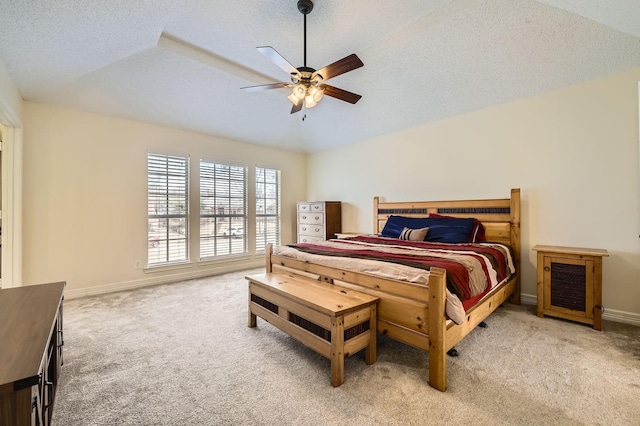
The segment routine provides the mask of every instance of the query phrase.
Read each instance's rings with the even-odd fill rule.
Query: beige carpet
[[[339,388],[330,387],[330,362],[258,318],[258,328],[247,328],[247,287],[243,272],[64,302],[65,362],[54,410],[54,425],[458,425],[511,425],[640,425],[640,328],[606,321],[602,333],[583,325],[535,316],[534,307],[505,305],[488,318],[486,329],[477,328],[457,346],[461,356],[448,359],[448,390],[444,394],[429,387],[425,376],[428,355],[379,335],[378,342],[378,361],[367,367],[362,352],[345,360],[345,383]]]

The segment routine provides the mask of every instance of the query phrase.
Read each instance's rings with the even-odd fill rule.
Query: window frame
[[[190,224],[190,157],[186,155],[175,155],[147,152],[147,268],[153,268],[181,264],[190,262],[190,240],[189,236]],[[183,191],[173,193],[174,201],[183,201],[179,205],[183,205],[184,212],[180,213],[170,213],[172,193],[171,188],[178,188],[183,185],[176,186],[176,182],[171,182],[172,178],[184,179]],[[171,219],[184,219],[184,230],[183,237],[171,237]],[[160,198],[165,197],[166,213],[151,213],[152,204],[159,200],[152,200],[154,194]],[[166,219],[165,238],[157,239],[158,230],[153,231],[152,222]],[[164,243],[165,252],[164,261],[151,261],[152,254],[151,250]],[[178,248],[183,245],[184,254],[181,258],[172,260],[171,255],[172,246],[177,247],[171,241],[182,241]],[[157,182],[164,178],[164,186],[157,191],[152,190],[152,181],[155,174]],[[152,161],[165,162],[165,170],[152,170]],[[178,173],[174,171],[181,169],[174,166],[172,171],[171,161],[183,164],[183,172]]]
[[[201,158],[199,162],[199,192],[200,198],[198,211],[200,228],[198,240],[199,254],[199,260],[204,262],[224,258],[248,255],[248,225],[249,221],[248,202],[248,166],[216,161],[212,161]],[[229,200],[226,205],[229,209],[229,213],[218,213],[217,209],[213,208],[213,213],[206,213],[202,211],[207,203],[203,203],[204,198],[212,199],[215,206],[218,200]],[[238,197],[236,192],[232,192],[232,182],[239,182],[239,179],[232,179],[232,169],[242,169],[242,197]],[[234,246],[237,247],[238,237],[231,230],[239,228],[233,226],[234,218],[237,225],[239,218],[243,230],[241,240],[241,251],[234,251]],[[214,219],[214,234],[209,233],[205,235],[205,228],[203,224],[203,219]],[[217,196],[217,185],[225,182],[229,185],[228,196]],[[233,213],[232,201],[234,200],[242,199],[242,207],[243,214]],[[216,175],[218,167],[229,168],[227,179],[221,178],[218,182]],[[228,219],[227,231],[229,235],[222,235],[218,233],[219,227],[218,219],[223,222]],[[228,243],[228,253],[218,253],[219,242],[224,243],[226,239]],[[213,180],[203,175],[204,164],[213,172]],[[203,246],[203,241],[213,240],[213,248]],[[213,184],[213,195],[203,193],[206,188],[210,188]],[[203,255],[205,251],[213,250],[213,254]],[[202,183],[210,180],[208,186]]]
[[[282,244],[282,199],[281,195],[282,179],[282,173],[280,169],[256,166],[254,170],[255,176],[254,180],[255,202],[255,231],[256,235],[255,244],[255,250],[256,254],[260,254],[265,253],[269,244],[273,244],[276,247]],[[276,218],[276,230],[275,241],[269,238],[268,228],[264,226],[264,232],[260,232],[259,227],[260,220],[268,220],[268,218]],[[272,171],[276,173],[275,192],[276,198],[267,198],[267,186],[269,183],[266,178],[266,171]],[[259,213],[259,204],[261,200],[266,207],[266,201],[276,199],[276,213]],[[265,170],[265,177],[263,181],[259,182],[259,170]],[[259,196],[259,185],[263,186],[262,191],[263,197]],[[262,243],[261,236],[264,236],[264,247],[258,246]]]

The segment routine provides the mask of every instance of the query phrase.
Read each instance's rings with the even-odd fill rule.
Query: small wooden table
[[[378,298],[349,289],[292,274],[265,273],[246,277],[249,283],[249,306],[248,327],[257,327],[257,316],[262,318],[331,361],[331,383],[335,388],[344,382],[344,359],[365,348],[365,362],[369,365],[376,361],[376,309]]]

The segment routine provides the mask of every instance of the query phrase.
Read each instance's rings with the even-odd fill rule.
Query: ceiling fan
[[[291,82],[282,82],[240,88],[250,92],[288,87],[293,89],[288,98],[293,104],[291,115],[301,110],[303,106],[307,108],[313,108],[326,95],[353,104],[357,103],[361,96],[357,94],[323,83],[332,78],[361,67],[364,65],[356,54],[352,54],[318,70],[308,67],[306,63],[306,17],[313,9],[313,2],[309,0],[298,0],[297,4],[298,10],[304,15],[304,65],[297,68],[293,66],[271,46],[265,46],[257,47],[257,50],[286,72],[291,75]]]

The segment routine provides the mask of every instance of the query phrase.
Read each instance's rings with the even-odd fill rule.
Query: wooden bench
[[[262,318],[331,361],[331,383],[335,388],[344,382],[344,359],[365,348],[365,362],[370,365],[376,361],[376,309],[378,298],[349,289],[308,278],[286,274],[266,273],[246,277],[249,283],[248,322],[249,327],[257,327],[256,316]]]

